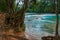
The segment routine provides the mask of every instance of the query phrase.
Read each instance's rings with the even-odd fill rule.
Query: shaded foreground
[[[0,40],[27,40],[24,35],[23,33],[25,32],[21,33],[22,32],[18,33],[14,33],[13,29],[7,29],[9,30],[5,31],[6,26],[5,28],[5,15],[7,14],[0,14]],[[21,37],[21,35],[22,35],[22,36]]]
[[[3,34],[1,35],[0,36],[0,40],[29,40],[25,38],[26,37],[15,35],[11,35]]]

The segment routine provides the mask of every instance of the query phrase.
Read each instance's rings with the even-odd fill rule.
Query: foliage
[[[7,8],[5,1],[6,0],[0,0],[0,11],[4,11],[5,12]]]
[[[60,0],[58,0],[58,8],[60,14]]]
[[[35,5],[32,1],[30,4],[29,9],[28,7],[27,12],[34,12],[41,13],[45,13],[50,12],[51,13],[55,13],[55,5],[56,5],[53,1],[49,0],[48,2],[44,1],[42,3],[42,0],[41,1],[37,1]]]
[[[36,13],[34,12],[39,13],[55,13],[56,9],[55,11],[56,6],[55,8],[56,4],[51,0],[47,0],[42,2],[42,0],[38,1],[37,0],[35,1],[32,0],[30,3],[28,8],[26,12],[32,12]],[[6,11],[6,5],[4,0],[2,0],[0,1],[0,5],[3,5],[1,6],[0,7],[0,11]],[[21,7],[18,7],[15,3],[13,8],[15,12],[16,11],[17,11],[21,9]],[[60,13],[60,7],[59,3],[60,5],[60,0],[58,0],[58,6],[59,8],[58,9]]]

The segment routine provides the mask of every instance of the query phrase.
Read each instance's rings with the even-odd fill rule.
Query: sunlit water
[[[55,26],[56,26],[56,15],[55,14],[41,14],[41,15],[37,15],[37,14],[36,15],[27,15],[25,16],[25,25],[26,25],[26,31],[25,31],[27,35],[25,36],[31,40],[41,40],[41,37],[51,35],[53,36],[55,35]],[[59,20],[60,20],[60,16],[59,16]],[[60,22],[60,21],[59,21]],[[59,26],[60,26],[60,25]]]

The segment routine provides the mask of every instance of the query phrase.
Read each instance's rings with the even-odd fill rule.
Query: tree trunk
[[[59,36],[60,38],[58,31],[59,20],[58,11],[58,0],[56,0],[56,30],[55,37],[56,35],[56,40],[59,40]]]
[[[5,1],[8,2],[7,5],[7,10],[8,8],[7,13],[10,13],[6,15],[8,16],[6,16],[7,18],[5,19],[8,19],[8,23],[6,24],[10,27],[8,28],[14,29],[14,32],[18,32],[25,31],[25,24],[24,24],[25,12],[28,7],[28,0],[24,0],[24,4],[22,9],[20,11],[16,12],[13,11],[13,7],[12,2],[15,2],[10,0],[8,1],[9,0]]]
[[[25,12],[28,7],[28,0],[24,0],[24,6],[23,9],[20,10],[19,12],[16,13],[15,16],[17,17],[15,18],[15,26],[13,26],[18,28],[15,28],[15,30],[20,32],[25,31],[25,24],[24,24]],[[18,26],[18,27],[17,26]]]
[[[58,36],[58,26],[59,22],[58,11],[58,0],[56,0],[56,36]]]

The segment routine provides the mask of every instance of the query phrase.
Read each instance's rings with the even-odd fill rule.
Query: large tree
[[[23,1],[24,3],[22,7],[20,10],[16,11],[16,9],[14,9],[14,5],[15,5],[15,0],[1,0],[3,3],[2,4],[4,4],[4,5],[1,5],[3,7],[3,6],[5,7],[5,10],[2,10],[2,8],[0,8],[0,10],[2,10],[2,12],[6,13],[6,20],[5,20],[5,26],[7,29],[14,29],[15,32],[20,32],[25,30],[24,18],[25,18],[25,11],[26,11],[26,9],[28,8],[28,2],[29,0],[25,0]],[[20,1],[22,1],[22,0],[19,0],[19,2],[17,3],[16,8],[18,5]],[[4,5],[5,5],[5,6]],[[6,11],[5,11],[6,10]]]

